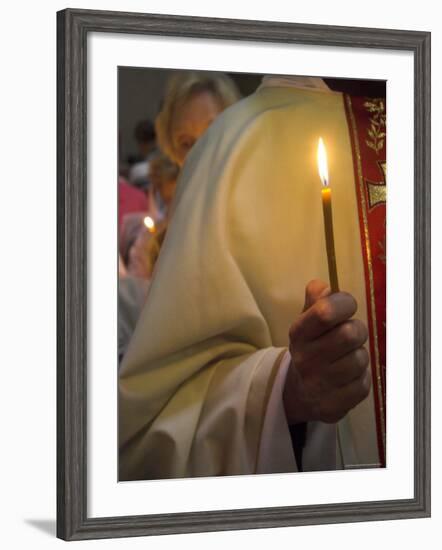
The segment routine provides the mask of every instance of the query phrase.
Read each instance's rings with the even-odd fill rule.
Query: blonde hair
[[[201,92],[210,92],[218,101],[222,110],[239,100],[241,96],[235,84],[232,79],[223,73],[219,73],[202,71],[179,71],[171,75],[166,86],[166,91],[163,104],[160,111],[155,120],[155,126],[157,137],[157,142],[161,150],[174,162],[178,161],[172,137],[172,123],[177,107],[182,106],[194,95]]]

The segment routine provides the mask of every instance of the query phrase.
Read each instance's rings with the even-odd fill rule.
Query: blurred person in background
[[[131,245],[130,252],[126,255],[128,272],[143,279],[150,278],[166,232],[179,171],[192,147],[221,112],[240,98],[239,91],[231,78],[222,73],[187,71],[177,71],[172,74],[166,85],[166,90],[161,109],[155,121],[155,126],[158,145],[161,150],[149,158],[149,178],[151,186],[150,205],[155,199],[156,211],[149,214],[155,222],[155,231],[151,232],[140,225],[140,231]]]
[[[152,159],[150,167],[150,179],[155,195],[159,197],[162,205],[163,215],[164,219],[168,217],[170,209],[175,192],[176,185],[179,173],[179,166],[172,161],[163,153],[159,150]]]
[[[171,160],[180,166],[184,164],[187,155],[195,143],[204,133],[219,114],[225,109],[240,99],[240,94],[233,80],[223,73],[188,71],[180,71],[173,74],[167,82],[165,97],[160,112],[155,120],[155,124],[158,146]]]
[[[143,192],[129,184],[123,177],[119,176],[118,181],[118,226],[119,232],[121,232],[124,220],[127,215],[135,213],[138,213],[146,215],[149,211],[149,199]]]
[[[155,127],[151,120],[146,119],[138,122],[135,127],[134,134],[138,149],[138,154],[129,158],[129,163],[131,167],[129,171],[129,183],[146,191],[149,185],[149,160],[155,153],[157,149]]]
[[[149,206],[149,214],[155,225],[154,232],[144,226],[142,217],[135,215],[128,217],[120,248],[128,276],[120,280],[119,293],[119,359],[122,359],[147,295],[148,282],[152,276],[153,270],[165,237],[172,210],[172,203],[180,168],[194,144],[205,132],[217,116],[225,109],[240,99],[240,94],[235,84],[231,78],[221,73],[186,71],[180,71],[172,74],[167,83],[165,95],[160,112],[155,120],[156,139],[162,152],[150,155],[147,169],[149,180],[148,188]]]
[[[176,185],[179,172],[179,167],[170,160],[167,156],[162,153],[157,153],[151,162],[150,170],[152,186],[155,193],[162,205],[162,218],[155,220],[151,218],[151,227],[146,226],[143,219],[137,234],[130,247],[130,250],[126,250],[127,266],[128,272],[134,276],[146,279],[150,279],[157,258],[166,233],[172,202],[175,192]]]

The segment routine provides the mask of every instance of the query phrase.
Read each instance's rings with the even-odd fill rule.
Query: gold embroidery
[[[373,99],[365,101],[364,105],[368,111],[373,114],[370,120],[371,125],[367,132],[369,137],[366,141],[367,146],[374,150],[378,155],[380,150],[384,147],[385,139],[386,135],[385,130],[386,123],[385,104],[383,99]]]
[[[386,202],[386,186],[383,184],[374,183],[367,180],[368,193],[369,201],[369,208],[371,209],[378,205]]]
[[[374,182],[366,180],[368,192],[369,206],[370,211],[379,204],[385,204],[387,196],[386,185],[386,161],[376,161],[382,173],[382,182]]]
[[[381,170],[382,171],[384,184],[386,184],[387,172],[387,166],[386,161],[378,161],[377,163]]]

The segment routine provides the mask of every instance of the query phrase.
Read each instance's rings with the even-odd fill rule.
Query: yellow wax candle
[[[329,274],[330,285],[332,293],[340,291],[339,290],[336,261],[334,241],[332,212],[331,195],[331,190],[329,186],[328,171],[326,152],[322,138],[319,138],[318,149],[318,168],[323,187],[321,192],[322,198],[326,246]]]

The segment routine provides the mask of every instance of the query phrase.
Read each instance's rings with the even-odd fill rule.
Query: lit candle
[[[329,274],[331,291],[334,293],[339,291],[334,243],[333,224],[332,215],[331,194],[331,190],[329,186],[327,159],[325,147],[322,138],[319,138],[317,157],[319,174],[323,185],[322,192],[321,190],[322,199],[325,235]]]
[[[146,216],[144,219],[144,224],[147,228],[150,233],[155,233],[156,229],[154,220],[149,216]]]
[[[319,138],[317,157],[319,174],[323,185],[321,193],[322,197],[325,235],[328,264],[330,284],[332,293],[339,291],[334,241],[331,198],[331,190],[329,184],[328,168],[326,150],[322,138]],[[350,443],[351,433],[348,416],[346,416],[338,422],[336,435],[338,447],[342,464],[345,465],[354,461],[348,455],[350,449],[352,449],[352,443]]]

